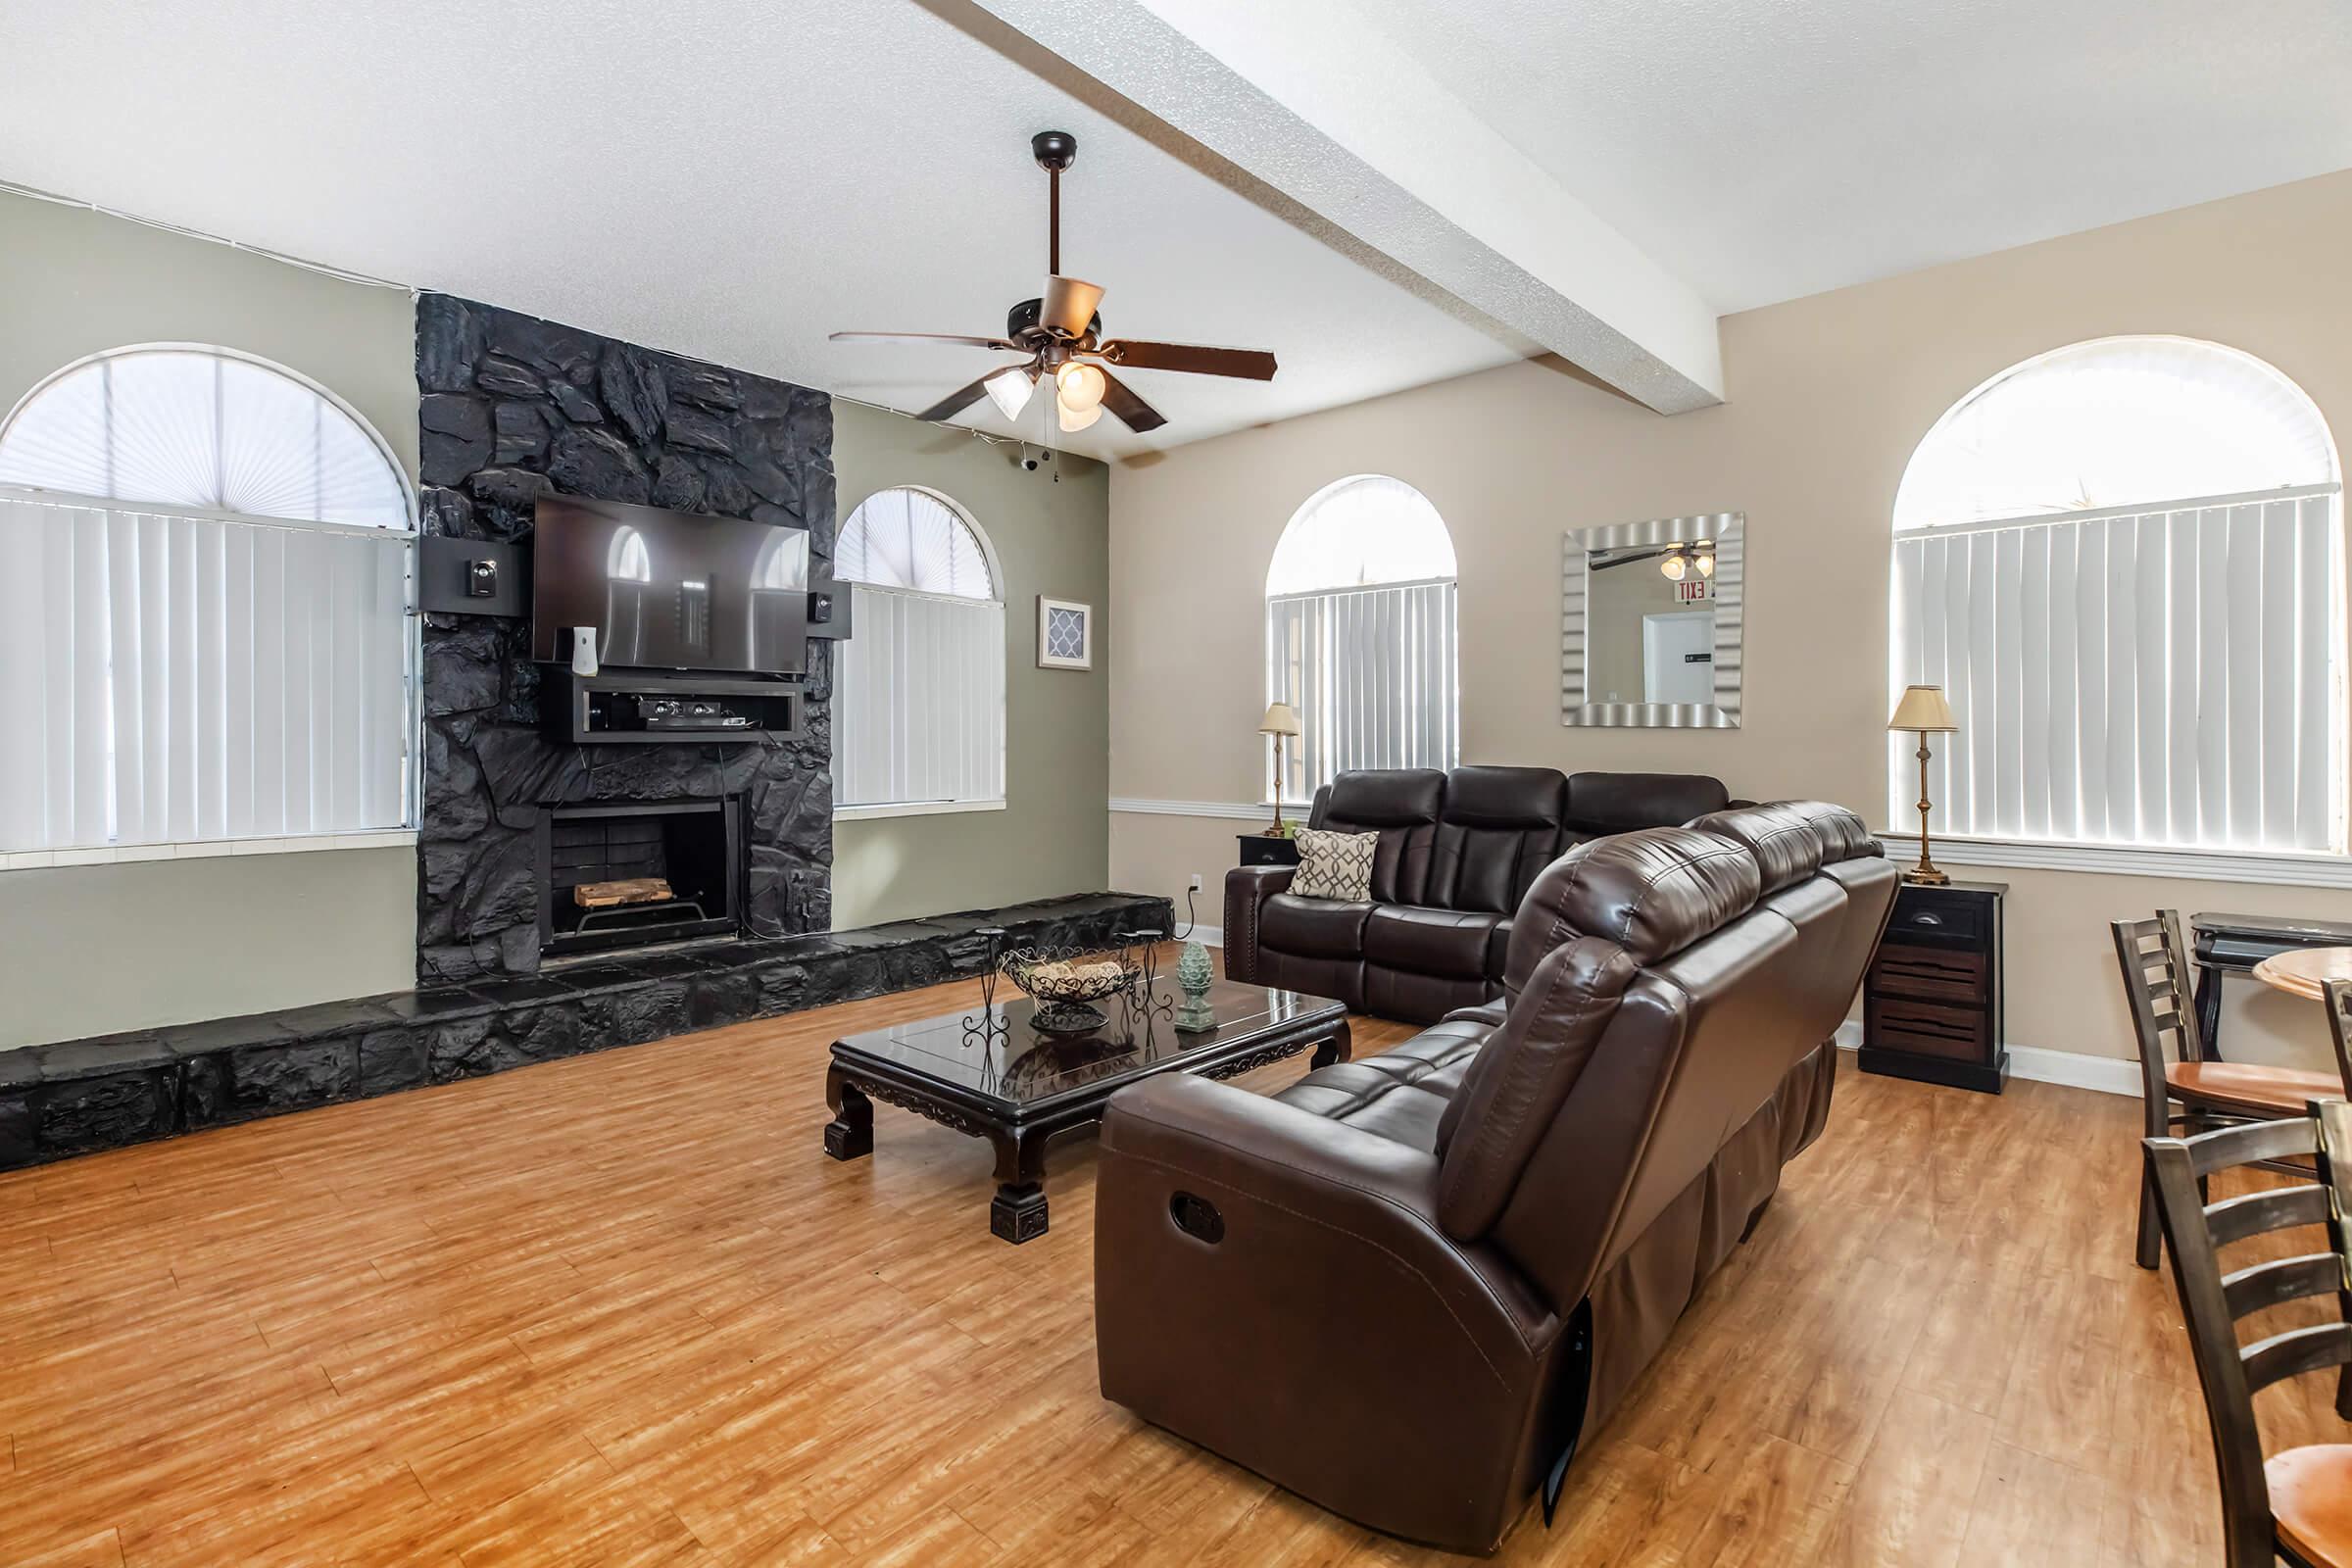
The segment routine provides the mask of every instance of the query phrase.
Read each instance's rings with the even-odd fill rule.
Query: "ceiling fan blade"
[[[1589,560],[1589,569],[1595,571],[1656,559],[1670,553],[1671,547],[1642,548],[1629,547],[1621,549],[1594,553]]]
[[[1040,319],[1043,326],[1060,330],[1072,339],[1083,337],[1092,321],[1104,291],[1097,285],[1072,277],[1050,275],[1043,294]]]
[[[1160,427],[1166,423],[1165,417],[1116,377],[1102,370],[1105,388],[1101,405],[1138,434]]]
[[[952,418],[986,395],[988,376],[984,376],[955,391],[914,416],[922,421],[942,422]]]
[[[829,334],[829,341],[934,343],[975,347],[996,350],[1014,350],[1018,347],[1004,338],[948,334],[843,331]]]
[[[1277,360],[1271,352],[1128,340],[1110,340],[1100,345],[1101,357],[1124,368],[1146,368],[1268,380],[1276,375]]]

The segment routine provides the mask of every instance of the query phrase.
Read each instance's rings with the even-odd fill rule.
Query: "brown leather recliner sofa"
[[[1228,975],[1237,980],[1329,997],[1376,1016],[1425,1023],[1500,993],[1513,913],[1537,874],[1565,851],[1589,839],[1638,828],[1679,824],[1728,806],[1723,783],[1702,775],[1581,772],[1569,777],[1549,768],[1472,765],[1453,769],[1347,771],[1316,793],[1307,826],[1379,836],[1369,903],[1299,899],[1288,892],[1296,868],[1261,864],[1228,871],[1223,941]]]
[[[1747,808],[1581,845],[1541,872],[1514,914],[1500,1003],[1463,1010],[1390,1052],[1316,1070],[1270,1098],[1190,1075],[1163,1075],[1115,1095],[1102,1127],[1097,1199],[1096,1306],[1100,1380],[1105,1396],[1354,1521],[1449,1550],[1492,1551],[1530,1496],[1617,1405],[1709,1274],[1730,1254],[1778,1189],[1781,1167],[1823,1130],[1837,1069],[1831,1041],[1888,917],[1898,877],[1857,816],[1833,806],[1800,803]]]

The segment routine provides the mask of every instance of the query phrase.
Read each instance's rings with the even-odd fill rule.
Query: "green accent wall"
[[[1013,447],[981,441],[968,433],[836,399],[834,456],[840,519],[875,491],[898,485],[920,485],[954,498],[985,530],[1005,579],[1007,684],[1005,809],[836,821],[833,918],[836,929],[1107,887],[1108,627],[1102,618],[1108,597],[1108,482],[1103,465],[1062,454],[1034,473],[1022,470]],[[1096,606],[1095,668],[1085,672],[1039,668],[1035,658],[1039,595]]]

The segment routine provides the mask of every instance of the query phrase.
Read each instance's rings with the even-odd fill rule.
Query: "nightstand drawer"
[[[1991,902],[1979,896],[1919,887],[1906,887],[1890,919],[1885,940],[1890,944],[1913,940],[1980,949],[1987,945]]]
[[[1866,1003],[1866,1036],[1871,1049],[1983,1062],[1990,1057],[1988,1020],[1984,1011],[1875,996]]]
[[[1869,974],[1868,988],[1871,993],[1979,1004],[1989,1001],[1989,967],[1984,953],[1889,940],[1880,951]]]

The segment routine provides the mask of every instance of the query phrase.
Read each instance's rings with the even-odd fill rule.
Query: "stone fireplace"
[[[539,725],[539,667],[530,662],[528,619],[432,613],[423,626],[424,773],[419,854],[418,978],[425,986],[529,976],[549,954],[582,951],[576,919],[557,917],[552,860],[557,823],[576,848],[594,824],[635,813],[659,823],[662,851],[717,818],[732,823],[736,847],[725,852],[735,885],[704,885],[701,936],[788,937],[831,927],[830,643],[812,642],[799,731],[780,743],[574,746],[552,739]],[[831,561],[835,529],[830,399],[816,391],[603,338],[581,330],[450,297],[420,297],[417,332],[423,526],[429,534],[528,543],[536,498],[553,492],[805,527],[817,570]],[[659,914],[646,914],[645,941],[677,938]],[[589,931],[591,949],[629,927],[625,920]],[[730,891],[724,915],[707,906]]]

